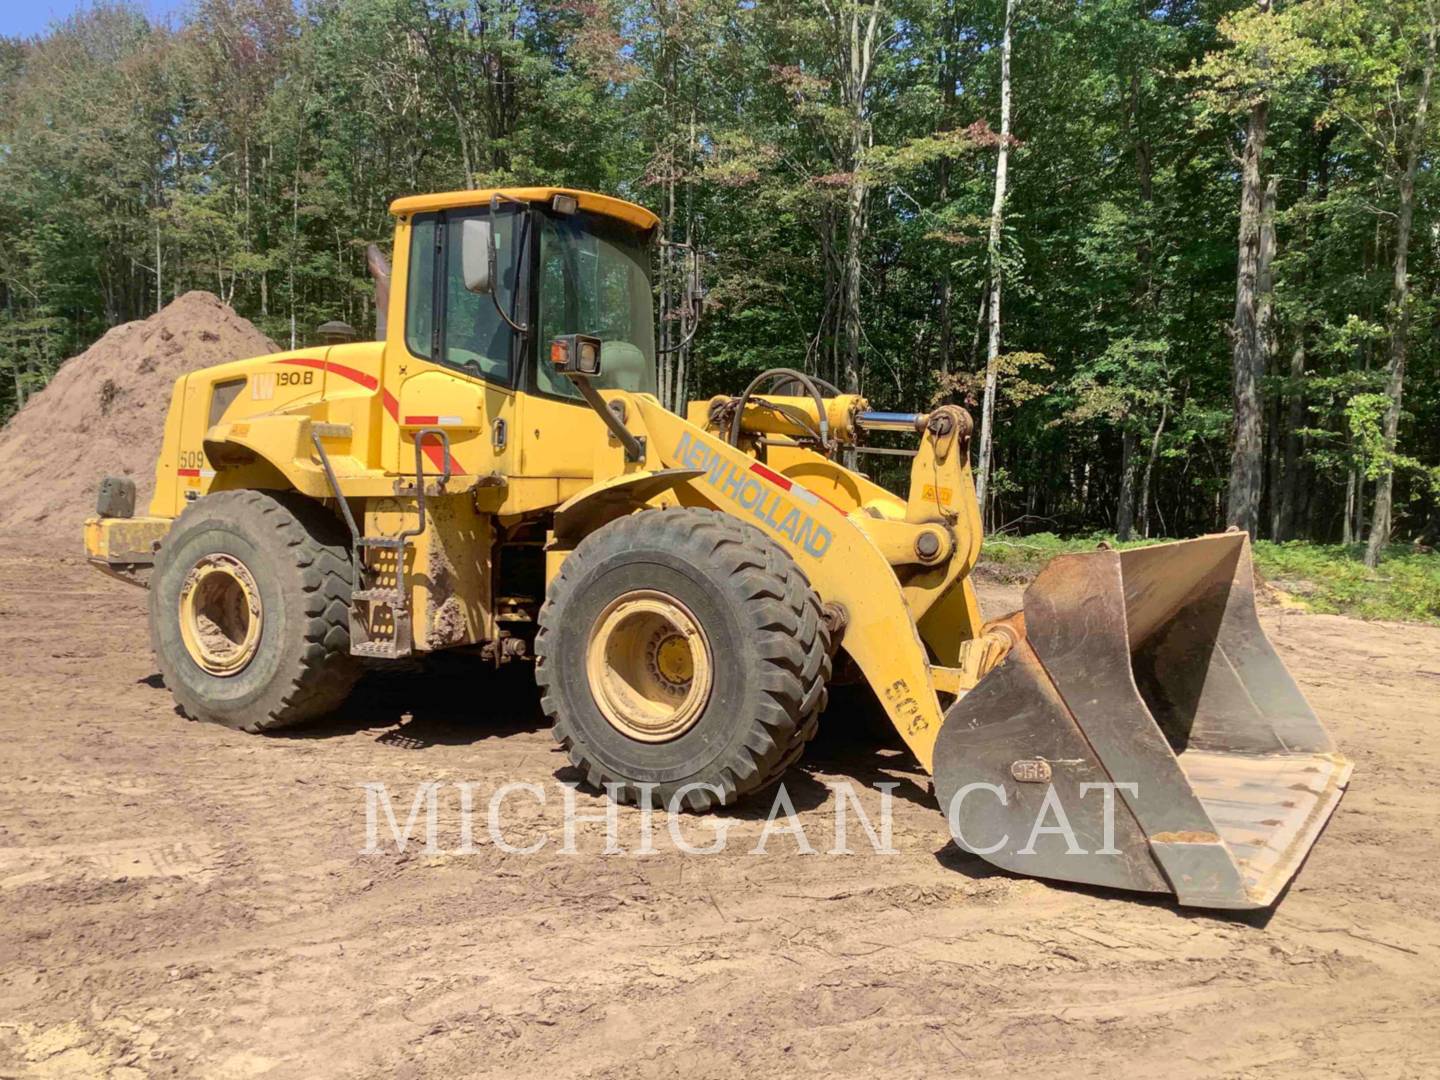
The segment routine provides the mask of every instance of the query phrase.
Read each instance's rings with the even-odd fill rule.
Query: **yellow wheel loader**
[[[691,403],[684,418],[659,404],[650,258],[659,221],[647,210],[599,193],[530,187],[408,197],[395,202],[394,274],[378,275],[380,340],[300,349],[195,371],[175,383],[148,515],[135,515],[133,484],[109,478],[85,530],[88,555],[105,572],[148,586],[151,640],[166,683],[187,715],[258,733],[305,721],[341,706],[364,665],[455,649],[491,665],[531,661],[554,732],[583,776],[618,799],[699,810],[727,805],[776,781],[814,734],[836,664],[861,675],[934,785],[956,843],[1018,874],[1162,893],[1203,908],[1268,906],[1295,873],[1340,797],[1351,772],[1278,659],[1256,619],[1248,539],[1240,534],[1057,558],[1028,588],[1022,612],[987,623],[969,580],[983,539],[969,465],[970,416],[952,405],[921,415],[884,413],[799,371],[769,371],[740,394]],[[917,442],[903,499],[838,462],[876,431],[909,431]]]

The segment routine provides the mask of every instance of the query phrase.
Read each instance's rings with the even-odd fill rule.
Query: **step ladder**
[[[352,591],[349,618],[351,655],[376,659],[397,659],[411,655],[413,648],[413,620],[407,597],[405,562],[412,547],[409,538],[422,532],[423,528],[407,531],[395,537],[358,537],[354,539],[354,562],[362,587]],[[387,572],[388,567],[375,565],[370,559],[370,552],[393,552],[393,586],[375,586],[370,583]]]
[[[424,533],[427,525],[426,496],[444,494],[451,475],[450,445],[446,432],[438,428],[421,428],[414,433],[415,465],[414,480],[396,479],[395,495],[413,495],[416,500],[417,524],[393,536],[364,536],[358,528],[321,441],[330,425],[312,425],[312,441],[352,538],[353,561],[358,587],[352,590],[349,617],[351,655],[373,659],[400,659],[413,654],[413,620],[405,567],[413,547],[411,540]],[[425,473],[423,447],[427,438],[437,440],[442,450],[443,469],[439,475]],[[393,583],[384,586],[376,582],[386,576],[393,577]],[[379,566],[372,556],[379,556]]]

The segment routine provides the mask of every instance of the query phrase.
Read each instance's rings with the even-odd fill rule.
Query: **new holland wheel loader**
[[[659,404],[650,259],[659,221],[646,209],[596,193],[532,188],[406,197],[395,202],[394,268],[382,294],[380,341],[300,349],[195,371],[175,383],[148,515],[135,516],[133,483],[108,478],[85,530],[88,555],[105,572],[148,586],[151,641],[166,682],[186,715],[258,733],[309,720],[342,704],[364,666],[441,650],[464,650],[489,665],[531,661],[556,738],[585,777],[621,800],[702,809],[729,804],[776,781],[813,736],[836,662],[864,678],[934,786],[957,843],[1018,874],[1171,894],[1183,905],[1248,909],[1272,903],[1299,866],[1340,798],[1350,771],[1260,630],[1246,536],[1233,533],[1139,549],[1060,556],[1027,589],[1023,611],[987,623],[969,580],[982,543],[969,462],[970,416],[953,405],[922,415],[885,414],[798,371],[768,372],[740,394],[691,403],[683,419]],[[918,442],[904,499],[836,460],[876,430],[910,430]]]

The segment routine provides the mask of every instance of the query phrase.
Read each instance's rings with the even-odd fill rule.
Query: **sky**
[[[50,23],[90,6],[90,0],[0,0],[0,36],[27,37],[43,33]],[[184,8],[189,0],[137,0],[136,5],[153,18],[161,19]]]

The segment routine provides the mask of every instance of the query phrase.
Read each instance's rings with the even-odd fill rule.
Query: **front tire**
[[[294,493],[243,490],[214,493],[191,503],[178,518],[157,555],[150,588],[149,619],[152,646],[166,684],[186,716],[254,733],[296,725],[333,710],[345,700],[361,670],[350,654],[348,615],[353,572],[347,537],[339,523],[319,505]]]
[[[678,795],[692,811],[727,805],[778,780],[815,732],[818,715],[824,707],[831,662],[819,601],[802,570],[781,547],[754,527],[712,510],[692,509],[647,510],[607,524],[585,539],[567,558],[547,591],[536,642],[537,677],[555,736],[591,786],[608,788],[619,801],[669,806]]]

